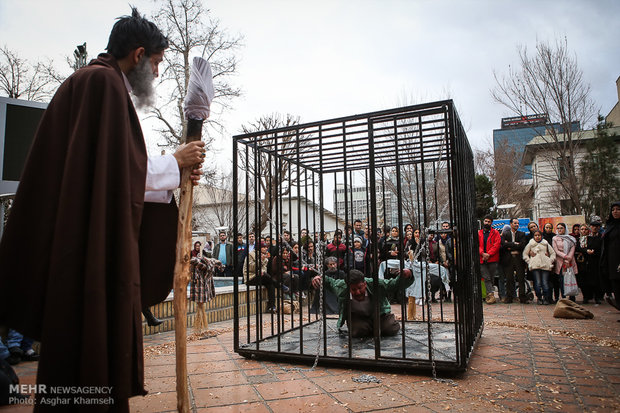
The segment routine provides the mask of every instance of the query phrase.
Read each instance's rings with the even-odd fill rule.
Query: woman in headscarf
[[[556,235],[553,231],[553,224],[549,222],[544,225],[543,236],[543,238],[550,244],[548,245],[552,245],[552,240],[555,235]]]
[[[575,258],[578,269],[577,283],[582,292],[584,299],[583,304],[587,304],[590,290],[589,288],[588,281],[589,275],[587,269],[587,256],[589,228],[584,224],[582,224],[579,231],[580,235],[577,239],[577,243],[575,251]]]
[[[200,257],[201,249],[201,242],[199,241],[197,241],[193,244],[193,248],[191,252],[191,257],[194,258],[196,257]]]
[[[608,280],[610,287],[606,289],[613,292],[614,298],[607,295],[606,299],[608,303],[619,309],[618,300],[620,296],[620,202],[614,202],[611,206],[610,213],[606,223],[605,233],[603,235],[603,246],[601,260],[601,267],[604,279]]]
[[[575,275],[578,274],[578,270],[574,256],[577,243],[576,239],[571,235],[566,234],[566,225],[563,223],[558,223],[556,226],[557,235],[553,238],[552,245],[556,254],[556,259],[554,272],[555,278],[558,282],[557,288],[554,282],[554,289],[555,301],[559,300],[559,294],[561,291],[561,297],[565,299],[564,290],[564,273],[570,268],[572,269]],[[568,296],[573,301],[575,301],[575,296]]]
[[[420,231],[419,229],[415,229],[412,236],[407,242],[405,247],[405,251],[410,260],[413,260],[412,255],[409,253],[411,252],[415,253],[417,249],[420,244]]]

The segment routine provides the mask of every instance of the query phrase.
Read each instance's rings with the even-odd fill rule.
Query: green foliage
[[[484,216],[491,213],[494,206],[493,195],[493,183],[488,176],[480,174],[476,174],[475,178],[476,198],[476,217],[481,220],[482,220]]]
[[[609,136],[608,130],[612,125],[605,122],[603,117],[599,115],[597,127],[596,138],[590,141],[586,146],[587,152],[580,164],[581,168],[582,192],[582,204],[586,216],[595,215],[603,216],[607,211],[611,203],[620,197],[620,180],[618,176],[620,170],[618,166],[620,162],[620,156],[617,143],[613,136]]]

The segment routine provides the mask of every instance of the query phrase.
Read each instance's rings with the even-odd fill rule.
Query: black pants
[[[354,337],[373,337],[374,326],[372,321],[372,317],[365,318],[353,317],[350,328],[351,336]],[[399,332],[400,326],[391,312],[380,316],[380,332],[381,336],[394,336]]]
[[[612,279],[610,281],[614,298],[618,306],[620,302],[620,280]]]
[[[523,302],[527,301],[525,287],[525,267],[524,262],[520,255],[512,255],[511,253],[510,258],[506,258],[503,266],[506,282],[506,298],[513,299],[515,295],[515,271],[516,273],[516,280],[518,284],[519,294],[519,299]]]
[[[257,276],[253,278],[246,282],[246,285],[252,286],[256,286],[260,285],[266,287],[268,295],[268,302],[267,304],[268,308],[275,307],[275,286],[276,282],[272,279],[270,275],[263,275],[261,276]]]

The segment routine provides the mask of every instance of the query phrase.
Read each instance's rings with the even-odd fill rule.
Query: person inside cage
[[[408,269],[401,270],[397,277],[389,280],[379,279],[376,286],[372,278],[366,278],[360,270],[351,269],[343,281],[327,277],[316,276],[312,281],[312,285],[316,289],[320,288],[323,279],[325,289],[338,296],[339,318],[336,326],[340,329],[346,321],[351,337],[357,338],[373,336],[375,322],[379,322],[379,328],[381,336],[393,336],[399,333],[400,325],[391,311],[391,306],[387,297],[402,289],[409,287],[413,282],[412,272]],[[373,297],[376,293],[377,302],[380,307],[380,320],[374,320]],[[349,310],[351,315],[348,319]]]
[[[325,276],[336,280],[344,280],[346,276],[345,272],[338,268],[338,260],[334,257],[329,257],[325,259],[325,265],[327,269],[325,272]],[[325,314],[338,314],[338,297],[331,290],[325,289],[323,293]],[[311,313],[320,314],[320,295],[318,291],[315,292],[311,309]],[[316,273],[313,278],[317,276]]]

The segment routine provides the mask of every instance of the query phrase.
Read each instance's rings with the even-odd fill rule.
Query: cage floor
[[[428,361],[430,359],[428,326],[426,322],[413,322],[405,322],[405,359],[420,360]],[[252,350],[258,350],[276,353],[300,354],[300,327],[296,329],[260,340],[240,345],[241,349]],[[434,360],[439,361],[456,362],[456,347],[457,347],[454,323],[444,323],[434,322],[433,328]],[[326,321],[327,329],[327,357],[349,358],[348,337],[345,324],[342,331],[337,331],[337,319],[329,317]],[[303,325],[303,355],[317,355],[317,343],[321,343],[319,352],[323,355],[323,339],[319,340],[320,321],[317,321]],[[375,347],[374,338],[351,338],[352,357],[375,360]],[[402,330],[397,336],[380,338],[381,357],[403,358]]]

